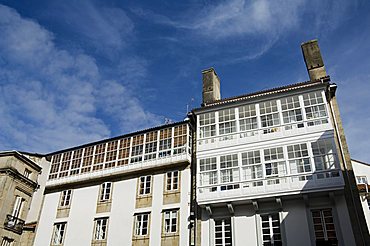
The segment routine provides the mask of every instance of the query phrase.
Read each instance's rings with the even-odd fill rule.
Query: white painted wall
[[[50,244],[54,223],[66,221],[67,226],[64,246],[72,245],[91,245],[91,241],[93,237],[94,222],[94,218],[109,216],[108,234],[107,241],[108,245],[131,245],[134,219],[134,213],[147,211],[151,211],[150,240],[150,245],[161,245],[162,216],[162,210],[170,208],[180,208],[180,245],[188,245],[189,241],[188,218],[190,214],[190,169],[186,169],[181,172],[181,202],[177,204],[171,204],[163,205],[163,188],[165,173],[153,175],[152,184],[152,207],[135,209],[137,184],[137,178],[128,179],[113,183],[112,203],[111,212],[96,214],[96,208],[99,190],[99,185],[76,189],[73,192],[69,217],[56,219],[57,208],[59,202],[60,192],[57,192],[45,195],[45,200],[37,233],[35,243],[36,246],[42,246]]]

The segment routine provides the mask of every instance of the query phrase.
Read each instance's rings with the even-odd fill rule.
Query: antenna
[[[194,98],[192,97],[188,103],[187,105],[186,103],[186,114],[190,113],[189,112],[189,109],[193,108],[192,107],[192,102],[194,102]]]

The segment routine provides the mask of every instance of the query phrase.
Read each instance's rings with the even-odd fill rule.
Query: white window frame
[[[135,215],[135,229],[134,229],[136,237],[137,236],[145,236],[149,235],[150,221],[150,213],[141,213]]]
[[[214,219],[214,245],[217,246],[232,246],[233,244],[233,235],[232,231],[233,231],[231,218],[224,218],[220,219]],[[226,233],[230,235],[230,237],[226,237]],[[222,224],[218,225],[219,221]],[[219,235],[222,237],[217,237],[217,235]],[[231,228],[230,229],[229,231],[227,227]],[[229,238],[229,242],[228,240]]]
[[[101,217],[103,218],[98,218],[94,219],[95,228],[94,233],[94,240],[105,240],[107,239],[108,229],[109,218],[107,217]]]
[[[356,176],[357,185],[358,184],[368,184],[368,181],[367,176]]]
[[[166,191],[177,191],[179,188],[179,179],[180,173],[177,169],[176,171],[173,171],[167,172],[165,176],[166,180]]]
[[[64,241],[65,234],[66,232],[66,228],[67,222],[59,222],[54,224],[53,234],[52,238],[51,245],[63,245]]]
[[[72,194],[72,190],[70,189],[68,190],[63,190],[61,193],[61,195],[59,205],[61,207],[69,207],[71,203]]]
[[[151,194],[151,190],[152,176],[150,175],[146,175],[148,176],[143,176],[139,177],[139,183],[138,192],[140,196],[150,195]]]
[[[100,189],[100,194],[99,201],[102,202],[109,201],[111,199],[113,184],[112,182],[105,182],[101,184]]]
[[[282,237],[281,226],[280,216],[278,212],[277,213],[265,214],[261,214],[260,217],[261,227],[262,245],[270,245],[272,246],[278,243],[279,245],[283,245],[283,241]],[[280,235],[280,240],[276,240],[273,236]],[[264,235],[268,236],[269,240],[264,240]],[[278,221],[278,226],[274,225],[275,222],[275,225]],[[264,221],[264,217],[268,219]],[[278,228],[278,232],[276,232],[277,230]],[[277,220],[276,219],[277,216]]]
[[[15,201],[13,207],[12,213],[11,215],[15,218],[20,218],[21,213],[25,199],[20,196],[16,196]]]
[[[164,220],[164,225],[163,232],[166,234],[170,234],[178,232],[178,209],[176,210],[168,210],[163,212]]]

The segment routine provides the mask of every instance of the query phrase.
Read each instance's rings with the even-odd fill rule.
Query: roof
[[[370,166],[370,163],[367,163],[362,161],[356,160],[351,158],[351,161],[354,161],[360,164],[361,164],[365,165]]]
[[[310,81],[300,82],[293,84],[283,86],[265,90],[263,90],[242,95],[221,99],[207,104],[202,107],[194,109],[193,111],[198,111],[206,108],[213,107],[221,105],[235,102],[242,101],[254,98],[281,93],[289,91],[316,86],[318,85],[329,84],[330,78],[331,77],[327,76],[319,80],[314,81]]]
[[[118,136],[97,141],[69,148],[60,150],[46,154],[48,156],[49,156],[69,151],[86,147],[103,143],[129,137],[145,133],[151,131],[159,130],[165,128],[171,127],[179,125],[186,124],[190,121],[187,120],[183,120],[185,121],[173,122],[175,123],[165,124],[161,125],[150,128],[148,128],[134,132]]]
[[[5,156],[13,156],[25,163],[27,164],[39,172],[41,171],[42,167],[41,167],[35,162],[30,159],[19,152],[14,150],[10,151],[1,151],[0,153],[0,157]]]

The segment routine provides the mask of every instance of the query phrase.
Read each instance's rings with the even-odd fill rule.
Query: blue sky
[[[43,153],[88,142],[118,135],[164,123],[165,118],[177,121],[184,119],[188,103],[191,107],[199,107],[201,100],[201,70],[213,66],[221,79],[221,90],[222,98],[308,80],[300,48],[302,42],[318,38],[327,71],[333,82],[338,84],[338,98],[345,130],[352,157],[370,163],[369,139],[370,111],[369,100],[370,84],[370,1],[331,1],[312,0],[272,1],[245,1],[241,0],[215,1],[206,0],[174,1],[90,1],[86,0],[72,1],[0,1],[0,150],[13,149]]]

